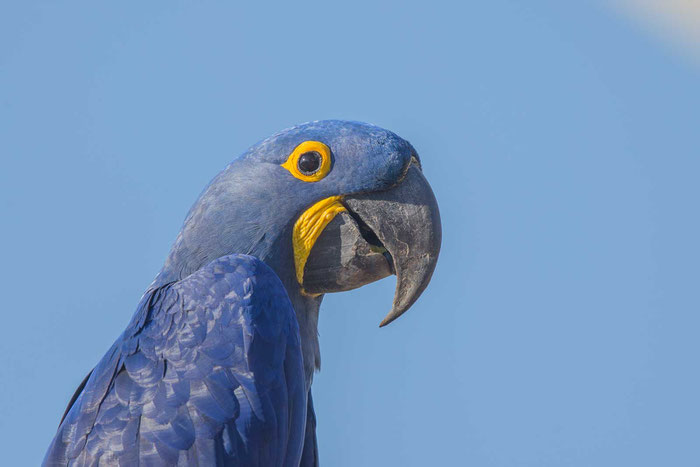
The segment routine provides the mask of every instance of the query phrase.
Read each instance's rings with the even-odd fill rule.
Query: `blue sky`
[[[394,284],[391,278],[353,292],[325,297],[320,326],[323,366],[314,383],[321,460],[326,466],[445,465],[502,466],[694,466],[700,463],[699,301],[700,225],[698,214],[700,155],[698,67],[635,22],[595,2],[531,1],[384,3],[360,2],[295,2],[261,5],[226,2],[135,2],[95,6],[94,2],[5,2],[0,8],[0,172],[2,336],[0,343],[0,437],[5,465],[36,465],[41,459],[73,390],[125,327],[141,294],[161,266],[187,210],[205,184],[234,157],[273,132],[303,121],[337,118],[368,121],[393,130],[416,146],[441,207],[444,237],[442,254],[431,286],[411,311],[387,328],[376,327],[390,305]]]

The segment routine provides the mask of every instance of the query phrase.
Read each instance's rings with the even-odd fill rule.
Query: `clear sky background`
[[[187,211],[205,184],[235,156],[270,133],[303,121],[332,118],[368,121],[395,131],[416,146],[441,207],[445,240],[433,283],[412,310],[386,329],[376,327],[392,303],[393,278],[324,300],[320,325],[323,367],[313,386],[323,466],[700,466],[700,310],[699,63],[638,21],[596,2],[518,1],[387,3],[359,0],[350,2],[287,2],[280,4],[225,2],[96,2],[3,1],[0,10],[0,228],[2,328],[0,343],[0,441],[3,465],[38,465],[76,386],[125,327],[143,291],[160,268]]]

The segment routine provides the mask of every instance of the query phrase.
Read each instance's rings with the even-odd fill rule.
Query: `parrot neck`
[[[273,239],[268,238],[257,243],[252,247],[238,253],[255,256],[271,268],[279,277],[285,288],[295,311],[299,328],[304,365],[306,386],[308,391],[313,379],[313,373],[320,368],[320,352],[318,334],[318,324],[319,310],[324,295],[312,296],[302,293],[301,288],[296,278],[292,249],[284,246],[291,243],[285,240],[291,237],[291,230]],[[232,253],[226,252],[214,252],[209,255],[198,255],[187,247],[181,231],[162,269],[148,289],[150,291],[174,282],[181,280],[217,258]]]
[[[306,387],[309,391],[312,382],[314,372],[320,369],[321,360],[318,333],[318,322],[320,306],[323,296],[312,297],[301,294],[297,284],[295,290],[290,293],[290,288],[285,284],[297,317],[299,327],[304,366]]]

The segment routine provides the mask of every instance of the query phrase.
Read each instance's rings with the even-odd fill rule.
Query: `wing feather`
[[[70,404],[44,461],[46,466],[107,464],[112,465],[298,465],[303,444],[307,405],[303,374],[298,325],[286,292],[274,272],[253,256],[232,255],[220,258],[185,279],[148,292],[142,300],[128,327],[90,374]]]

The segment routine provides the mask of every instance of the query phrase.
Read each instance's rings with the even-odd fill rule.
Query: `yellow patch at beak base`
[[[295,223],[293,230],[293,237],[292,241],[293,245],[296,274],[299,284],[303,286],[303,280],[304,268],[312,248],[325,227],[330,223],[337,214],[347,210],[340,202],[341,196],[333,196],[322,200],[314,204],[302,213]]]

